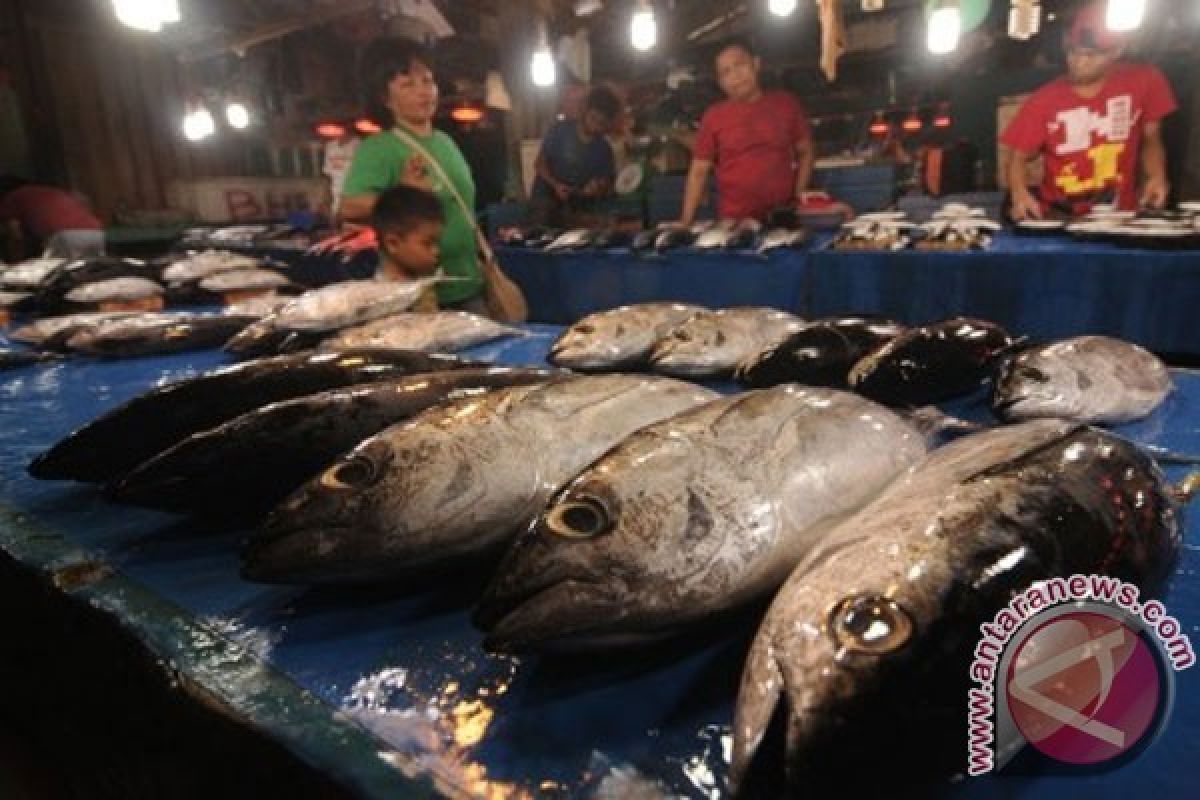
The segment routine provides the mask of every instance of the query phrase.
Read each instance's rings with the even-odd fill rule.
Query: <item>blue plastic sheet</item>
[[[992,249],[985,252],[851,252],[824,250],[809,253],[805,312],[814,317],[852,312],[881,314],[907,323],[923,323],[964,313],[992,320],[1024,335],[1045,339],[1087,334],[1107,334],[1133,341],[1157,352],[1200,355],[1200,327],[1193,323],[1200,304],[1200,251],[1130,250],[1104,244],[1081,243],[1062,238],[1041,238],[999,234]]]
[[[251,585],[238,579],[236,546],[243,533],[166,515],[108,505],[94,488],[31,481],[23,470],[30,458],[72,429],[144,390],[225,363],[224,355],[209,352],[108,364],[85,360],[22,369],[0,375],[0,543],[12,553],[48,572],[75,559],[94,558],[117,572],[80,595],[115,614],[166,659],[223,700],[244,723],[263,729],[308,760],[372,797],[401,797],[405,770],[450,790],[490,797],[553,796],[590,797],[600,780],[638,774],[688,798],[723,798],[733,700],[744,654],[755,625],[753,619],[696,634],[655,653],[617,653],[576,660],[498,657],[485,654],[467,616],[477,586],[469,577],[424,588],[406,586],[353,590],[312,590]],[[1167,732],[1144,756],[1117,771],[1096,777],[996,776],[947,786],[934,796],[1056,800],[1062,796],[1194,798],[1200,775],[1194,749],[1200,738],[1200,668],[1178,675],[1176,708]],[[1178,372],[1178,391],[1153,418],[1122,430],[1139,441],[1191,453],[1200,453],[1200,374]],[[1200,638],[1199,513],[1191,515],[1186,548],[1167,595],[1167,606],[1194,639]],[[557,328],[532,326],[534,335],[477,348],[467,354],[509,364],[541,364]],[[983,418],[982,406],[966,401],[954,410]]]

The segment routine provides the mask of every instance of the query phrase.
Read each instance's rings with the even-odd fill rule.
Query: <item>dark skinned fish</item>
[[[636,432],[592,465],[559,494],[506,556],[476,615],[476,622],[489,631],[489,648],[515,651],[606,646],[657,638],[758,599],[776,591],[803,555],[835,524],[864,505],[927,452],[924,435],[898,415],[858,395],[838,390],[785,386],[723,398]]]
[[[253,321],[254,317],[239,317],[223,314],[178,314],[144,318],[135,317],[110,321],[76,332],[67,342],[67,348],[72,351],[105,358],[125,358],[173,353],[219,347],[234,333]]]
[[[499,550],[542,509],[550,496],[594,459],[635,430],[715,398],[714,392],[668,378],[615,375],[565,378],[542,386],[502,389],[439,407],[368,439],[287,500],[271,517],[245,554],[244,575],[253,580],[290,583],[326,583],[376,580],[488,556]]]
[[[1084,336],[1021,351],[1008,359],[1000,369],[993,388],[992,406],[998,416],[1009,422],[1050,417],[1095,424],[1116,424],[1143,418],[1152,413],[1172,391],[1172,381],[1166,365],[1152,353],[1132,343],[1104,336]]]
[[[319,354],[300,354],[248,362],[155,388],[125,403],[68,436],[29,464],[29,473],[37,479],[109,482],[194,433],[215,427],[235,417],[268,404],[335,388],[396,378],[415,373],[472,366],[467,362],[444,356],[431,356],[401,351],[366,350]]]
[[[924,406],[969,393],[979,388],[987,377],[995,359],[1014,344],[1014,339],[1000,327],[987,321],[967,318],[956,318],[907,331],[862,359],[850,372],[849,381],[851,388],[879,402],[895,406]]]
[[[675,303],[645,303],[627,306],[588,315],[570,327],[555,341],[550,351],[549,360],[556,365],[583,371],[618,370],[645,366],[656,343],[675,327],[704,309],[698,306]]]
[[[895,780],[893,761],[961,770],[966,732],[969,665],[982,623],[991,619],[1016,594],[1038,581],[1077,574],[1113,575],[1150,591],[1167,575],[1180,549],[1182,528],[1172,494],[1157,466],[1133,444],[1110,433],[1059,421],[1042,420],[983,432],[934,451],[923,463],[826,536],[798,566],[778,594],[760,628],[744,668],[735,716],[731,785],[743,783],[777,707],[785,709],[787,781],[793,793],[818,792],[824,778],[840,786],[863,777],[861,764],[873,764],[874,779]],[[896,731],[918,734],[898,741]]]
[[[134,469],[109,490],[116,501],[177,512],[219,517],[249,517],[267,512],[308,480],[365,439],[424,410],[454,398],[472,395],[490,389],[544,382],[558,373],[542,370],[503,368],[474,368],[442,371],[324,392],[268,405],[185,439]]]
[[[748,387],[761,388],[792,382],[813,386],[846,388],[849,372],[863,357],[895,338],[906,330],[904,326],[888,320],[859,317],[818,319],[775,346],[744,362],[735,372],[735,379]]]

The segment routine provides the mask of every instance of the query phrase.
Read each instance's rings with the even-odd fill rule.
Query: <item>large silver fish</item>
[[[109,320],[136,316],[138,312],[85,312],[76,314],[43,318],[22,326],[10,333],[8,337],[15,341],[40,347],[45,341],[62,333]]]
[[[714,392],[667,378],[615,375],[569,378],[543,386],[502,389],[435,409],[368,439],[279,507],[246,552],[244,573],[251,579],[273,582],[342,582],[377,579],[487,554],[503,547],[517,530],[540,511],[551,494],[602,453],[639,428],[715,398]]]
[[[161,296],[164,292],[163,287],[154,281],[138,277],[122,277],[85,284],[67,293],[66,300],[73,303],[92,304],[113,301],[137,300],[152,297]]]
[[[346,281],[307,292],[295,299],[269,319],[277,329],[296,331],[334,331],[406,311],[414,305],[425,290],[446,279],[441,275],[407,282],[396,282],[377,280]]]
[[[731,784],[741,785],[782,700],[786,708],[786,754],[788,782],[793,791],[814,789],[826,774],[838,785],[872,776],[894,784],[893,758],[908,759],[908,768],[931,766],[961,769],[965,751],[969,665],[981,628],[1016,594],[1038,581],[1075,574],[1112,574],[1149,591],[1167,574],[1179,551],[1182,528],[1168,486],[1155,464],[1132,444],[1109,433],[1058,421],[1040,420],[969,436],[932,453],[923,463],[826,536],[799,565],[778,594],[760,628],[745,665],[735,715]]]
[[[855,394],[834,390],[785,386],[724,398],[640,430],[602,457],[561,492],[508,553],[477,613],[475,621],[490,632],[489,647],[508,650],[590,647],[656,637],[771,594],[787,577],[798,561],[832,526],[876,496],[891,480],[920,460],[927,450],[923,433],[891,411]]]
[[[567,329],[552,346],[549,357],[552,363],[572,369],[594,371],[611,370],[644,366],[655,344],[672,329],[693,315],[706,309],[699,306],[675,303],[643,303],[588,315]]]
[[[730,374],[741,363],[804,328],[804,321],[793,315],[770,308],[746,307],[697,313],[672,330],[655,345],[650,357],[651,366],[656,372],[681,377],[705,377]]]
[[[1087,423],[1108,424],[1127,422],[1148,416],[1167,398],[1173,386],[1167,366],[1153,354],[1134,344],[1105,336],[1084,336],[1022,351],[1006,361],[995,380],[992,398],[992,407],[1000,417],[1009,421],[1054,417]]]
[[[429,313],[407,313],[390,316],[359,326],[343,330],[322,342],[320,349],[343,349],[349,347],[378,347],[426,352],[447,352],[463,349],[500,338],[525,335],[521,329],[500,324],[482,316],[463,311],[438,311]]]
[[[5,269],[0,275],[0,286],[6,289],[15,290],[36,290],[47,284],[68,263],[66,259],[52,258],[40,258],[21,262]]]
[[[332,390],[269,404],[189,437],[134,469],[111,489],[110,495],[121,502],[209,517],[241,517],[265,513],[339,457],[370,436],[440,403],[495,388],[544,382],[560,373],[542,370],[501,368],[473,368],[424,373],[376,383]]]
[[[243,269],[261,268],[262,260],[228,251],[210,250],[192,254],[169,265],[162,272],[163,281],[173,284],[193,283],[221,272]]]
[[[258,268],[240,268],[220,272],[202,279],[199,283],[200,288],[206,291],[217,293],[234,292],[238,291],[278,289],[290,285],[290,280],[277,271]]]

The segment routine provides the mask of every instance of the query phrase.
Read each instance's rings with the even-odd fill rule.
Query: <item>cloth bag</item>
[[[424,158],[453,196],[460,208],[473,225],[484,279],[485,299],[489,315],[494,320],[506,323],[525,322],[528,318],[528,305],[522,290],[503,270],[480,227],[473,212],[439,163],[414,136],[397,125],[393,130],[396,136]]]

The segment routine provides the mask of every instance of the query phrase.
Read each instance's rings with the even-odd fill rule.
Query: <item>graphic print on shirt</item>
[[[1055,147],[1056,155],[1063,156],[1085,153],[1091,165],[1090,175],[1081,175],[1078,168],[1086,162],[1074,159],[1067,161],[1055,177],[1055,183],[1066,195],[1072,196],[1101,190],[1113,185],[1120,186],[1122,180],[1120,163],[1141,112],[1134,112],[1133,97],[1127,93],[1108,99],[1105,114],[1101,115],[1085,106],[1058,113],[1055,121],[1049,124],[1052,139],[1062,135],[1062,142]],[[1103,141],[1092,144],[1097,134]]]

